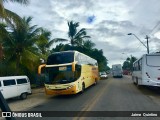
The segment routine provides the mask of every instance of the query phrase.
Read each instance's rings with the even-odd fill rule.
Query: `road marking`
[[[107,91],[109,85],[111,80],[109,80],[107,85],[103,88],[102,87],[101,92],[100,90],[97,94],[92,100],[89,104],[88,106],[88,101],[87,102],[85,105],[86,106],[88,107],[86,107],[81,110],[82,112],[81,111],[79,115],[78,113],[77,117],[75,117],[71,120],[86,120],[84,119],[86,118],[81,116],[85,116],[86,112],[85,114],[85,111],[91,111],[96,104],[99,100],[103,94],[104,93]]]

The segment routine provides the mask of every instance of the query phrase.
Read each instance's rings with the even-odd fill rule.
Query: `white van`
[[[30,82],[27,76],[10,76],[8,77],[0,77],[0,90],[3,95],[5,99],[7,99],[15,97],[20,97],[22,99],[26,99],[28,94],[31,94],[31,89]]]

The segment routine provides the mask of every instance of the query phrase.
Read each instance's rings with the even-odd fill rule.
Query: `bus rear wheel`
[[[140,84],[139,86],[138,79],[137,77],[136,80],[136,85],[139,90],[142,86]]]
[[[81,93],[83,93],[85,90],[85,85],[86,84],[82,83],[82,89]]]

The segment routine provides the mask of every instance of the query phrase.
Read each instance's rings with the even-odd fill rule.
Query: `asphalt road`
[[[62,116],[66,115],[67,111],[69,113],[74,113],[74,111],[82,111],[77,113],[76,112],[76,116],[70,117],[44,117],[40,119],[49,120],[66,120],[64,119],[71,120],[113,120],[156,120],[160,119],[160,117],[118,117],[115,115],[120,114],[123,116],[132,114],[130,111],[134,111],[134,114],[136,110],[137,111],[139,115],[139,111],[150,111],[147,113],[151,113],[151,111],[160,111],[160,92],[156,89],[151,88],[143,87],[139,89],[133,84],[131,78],[127,76],[122,77],[124,78],[114,78],[110,77],[107,79],[101,80],[98,84],[87,89],[85,91],[83,94],[80,94],[68,96],[57,96],[49,97],[46,102],[31,109],[28,110],[31,111],[64,111],[62,112],[48,112],[49,114],[54,115],[54,114]],[[85,117],[90,114],[95,115],[94,117]],[[107,117],[106,118],[107,114],[113,116],[115,117]],[[129,111],[129,112],[130,113],[124,112],[125,111]],[[99,114],[103,114],[99,116],[98,117]],[[18,118],[16,119],[20,119],[22,118]]]

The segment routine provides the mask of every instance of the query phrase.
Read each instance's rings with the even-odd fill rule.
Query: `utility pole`
[[[147,48],[147,54],[149,54],[149,45],[148,41],[149,37],[147,34],[145,39],[147,39],[147,45],[144,44],[136,35],[132,33],[128,33],[127,35],[134,35],[143,45],[143,46]]]
[[[149,55],[149,46],[148,42],[149,36],[147,34],[145,39],[147,40],[147,52]]]

